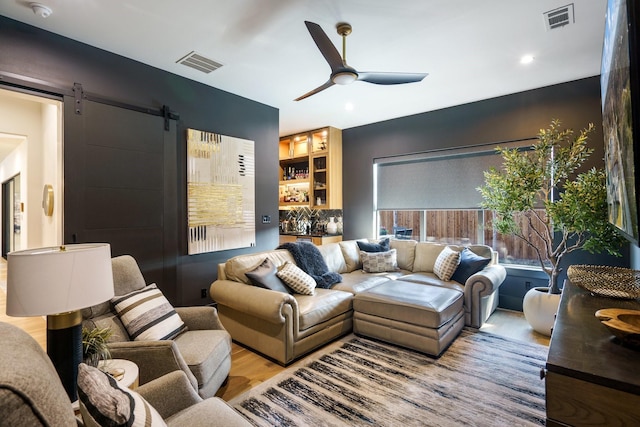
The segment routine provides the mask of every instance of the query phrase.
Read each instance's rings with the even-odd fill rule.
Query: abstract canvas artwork
[[[187,171],[188,255],[255,246],[255,178],[254,141],[192,129],[187,129]]]

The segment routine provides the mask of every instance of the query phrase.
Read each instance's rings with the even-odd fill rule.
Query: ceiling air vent
[[[562,27],[569,24],[574,23],[574,4],[573,3],[544,13],[543,14],[547,31]]]
[[[220,68],[223,64],[219,63],[215,61],[205,57],[195,52],[192,52],[177,61],[176,62],[190,67],[207,74]]]

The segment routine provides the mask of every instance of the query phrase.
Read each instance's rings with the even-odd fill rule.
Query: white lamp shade
[[[7,259],[7,299],[6,310],[8,316],[33,316],[57,314],[77,310],[101,303],[112,298],[114,294],[110,245],[102,243],[80,244],[26,250],[9,253]]]

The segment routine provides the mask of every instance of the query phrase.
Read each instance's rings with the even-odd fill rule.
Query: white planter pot
[[[535,331],[546,336],[550,336],[555,321],[555,317],[559,304],[561,294],[548,294],[548,287],[536,287],[529,290],[525,295],[523,302],[523,310],[525,318]]]

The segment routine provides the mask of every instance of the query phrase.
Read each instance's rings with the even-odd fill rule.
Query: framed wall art
[[[188,223],[187,231],[188,255],[255,246],[255,176],[254,141],[192,129],[187,129],[187,201]]]

